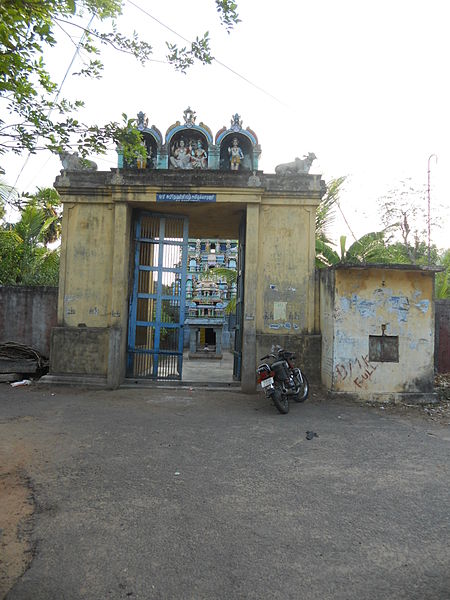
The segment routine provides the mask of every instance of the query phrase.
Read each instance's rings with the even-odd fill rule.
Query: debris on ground
[[[31,375],[39,377],[45,374],[48,370],[49,364],[49,360],[33,347],[16,342],[9,341],[0,343],[0,373],[1,377],[0,381],[9,382],[23,379],[24,375]]]
[[[438,373],[435,377],[435,389],[437,394],[440,401],[450,401],[450,373]]]
[[[315,437],[319,437],[317,433],[312,431],[307,431],[306,434],[306,438],[307,440],[311,440]]]
[[[32,384],[31,380],[27,379],[25,379],[23,380],[14,382],[10,384],[13,387],[27,386]]]
[[[434,390],[439,401],[429,404],[421,404],[393,403],[367,402],[360,405],[362,406],[370,406],[378,410],[384,411],[390,414],[405,414],[414,415],[437,423],[444,426],[450,426],[450,373],[435,374]]]

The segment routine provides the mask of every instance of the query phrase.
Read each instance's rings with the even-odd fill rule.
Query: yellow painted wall
[[[59,324],[65,326],[78,326],[83,323],[88,327],[105,327],[109,325],[111,309],[111,287],[113,260],[114,204],[73,203],[75,204],[65,204],[63,219],[64,258],[62,262],[60,277]]]
[[[373,394],[388,394],[430,392],[432,387],[434,343],[433,273],[408,270],[371,268],[367,269],[335,269],[334,309],[330,311],[331,304],[323,312],[324,321],[322,327],[323,332],[330,332],[330,318],[333,329],[332,352],[330,352],[329,335],[326,334],[323,352],[332,356],[332,380],[330,388],[335,391],[356,393],[362,397],[369,397]],[[382,336],[383,325],[387,336],[398,336],[399,362],[377,362],[369,360],[369,335]],[[323,375],[325,381],[329,382],[329,375]],[[322,285],[322,292],[329,293]],[[326,301],[323,295],[320,302]]]
[[[334,364],[333,360],[334,356],[334,289],[335,271],[326,270],[321,273],[320,284],[320,319],[322,340],[321,341],[321,380],[327,389],[332,389],[333,382]]]
[[[260,208],[259,229],[258,278],[257,331],[264,333],[274,333],[281,335],[312,332],[314,327],[314,240],[311,236],[311,224],[314,219],[314,206],[296,205],[291,206],[263,203]]]
[[[280,337],[314,333],[314,239],[315,209],[323,192],[320,176],[308,176],[310,191],[302,190],[270,192],[263,188],[192,187],[182,190],[193,193],[216,193],[216,203],[156,203],[156,193],[162,189],[151,185],[123,185],[122,175],[92,174],[81,173],[59,178],[58,186],[64,205],[58,313],[58,327],[78,328],[80,324],[90,328],[108,328],[109,347],[107,364],[99,374],[114,378],[116,386],[125,374],[129,292],[132,275],[131,261],[132,213],[136,209],[189,216],[190,235],[215,237],[237,235],[241,218],[247,214],[246,231],[245,301],[243,321],[243,366],[242,385],[248,392],[255,389],[255,368],[260,346],[280,341]]]

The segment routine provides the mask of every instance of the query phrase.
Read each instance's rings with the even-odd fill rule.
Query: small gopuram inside
[[[215,134],[188,107],[180,120],[169,127],[164,135],[140,112],[137,119],[147,157],[129,165],[118,148],[118,168],[101,172],[72,156],[54,182],[64,204],[57,328],[52,330],[50,380],[93,383],[115,388],[126,382],[142,380],[183,380],[183,360],[188,360],[189,303],[186,299],[189,286],[189,240],[236,240],[235,320],[233,328],[233,377],[244,392],[254,392],[256,362],[275,342],[295,352],[311,379],[320,378],[320,340],[315,275],[315,213],[326,187],[320,176],[308,173],[314,154],[277,167],[271,174],[258,170],[261,150],[256,133],[244,125],[238,113]],[[191,350],[198,350],[198,331],[193,338]],[[220,340],[220,323],[216,324],[215,341]]]

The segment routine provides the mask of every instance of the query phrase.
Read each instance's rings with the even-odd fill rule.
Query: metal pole
[[[428,236],[428,266],[431,266],[431,219],[430,215],[431,211],[431,198],[430,175],[431,172],[430,165],[431,158],[434,157],[437,165],[437,154],[431,154],[428,159],[428,212],[427,216]]]

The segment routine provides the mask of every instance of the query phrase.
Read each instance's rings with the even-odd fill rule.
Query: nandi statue
[[[79,157],[77,152],[72,153],[65,151],[61,151],[59,154],[64,170],[77,171],[83,170],[92,171],[96,171],[97,167],[96,163],[90,160],[81,158]]]
[[[309,173],[310,168],[314,160],[317,158],[315,154],[310,152],[308,155],[304,156],[303,159],[296,157],[294,161],[289,163],[279,164],[275,169],[275,173],[282,176],[293,175],[305,174]]]

